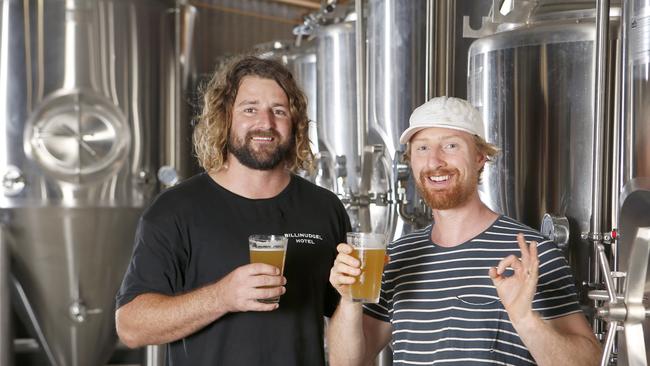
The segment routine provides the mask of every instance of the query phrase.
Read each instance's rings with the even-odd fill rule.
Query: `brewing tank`
[[[354,20],[319,27],[316,34],[317,40],[317,83],[319,92],[317,98],[317,127],[319,139],[319,149],[331,158],[331,163],[334,167],[336,178],[339,182],[334,183],[334,191],[341,196],[354,194],[358,193],[360,165],[361,161],[358,151],[356,100],[355,29]],[[354,222],[355,218],[354,212],[349,212]]]
[[[534,228],[539,228],[545,213],[565,222],[569,233],[566,242],[557,243],[566,251],[576,280],[580,301],[587,303],[587,290],[595,283],[593,247],[589,241],[582,239],[582,233],[589,233],[592,204],[592,177],[594,134],[594,47],[596,36],[595,9],[588,9],[562,11],[561,6],[554,4],[553,10],[530,18],[519,26],[507,23],[498,33],[476,40],[469,50],[468,99],[481,111],[485,124],[487,140],[502,149],[494,164],[487,164],[480,189],[481,198],[494,210],[517,219]],[[607,161],[603,176],[595,178],[602,181],[605,193],[611,185],[611,161]],[[606,126],[604,157],[611,152],[611,122]],[[603,212],[609,212],[610,197],[606,193],[601,202]],[[602,228],[611,228],[610,217],[604,214]],[[610,44],[614,45],[617,26],[611,26]],[[612,116],[613,103],[609,103],[608,115]],[[613,64],[608,79],[613,80]]]
[[[642,185],[646,190],[650,183],[650,2],[646,0],[625,1],[623,28],[624,37],[623,68],[623,121],[620,135],[621,159],[619,188],[621,192],[628,193]],[[648,359],[650,355],[650,322],[647,317],[642,323],[642,333],[633,333],[621,332],[619,339],[619,363],[624,364],[631,364],[640,358]],[[631,204],[643,208],[626,216],[623,211],[624,200],[622,195],[619,220],[618,225],[622,239],[629,244],[641,244],[634,241],[637,228],[647,226],[650,221],[647,207],[650,207],[650,201],[639,198],[645,196],[639,195]],[[631,256],[635,249],[632,245],[619,245],[618,254],[621,271],[629,271],[630,265],[634,260]],[[643,303],[647,306],[647,299],[650,294],[650,272],[645,272],[645,279],[641,278],[639,284],[645,290]],[[638,342],[645,342],[645,355],[642,354]],[[629,335],[643,338],[643,340],[636,339],[628,340]],[[645,267],[650,266],[650,257]],[[639,267],[638,273],[643,273]]]
[[[169,48],[173,38],[163,36],[159,30],[170,27],[169,9],[175,4],[160,0],[119,1],[115,0],[60,0],[40,1],[5,0],[0,3],[0,176],[0,209],[12,259],[12,277],[16,279],[15,288],[22,290],[23,311],[34,316],[30,325],[52,365],[69,366],[104,365],[110,356],[116,341],[114,326],[114,297],[131,255],[135,228],[140,213],[157,189],[155,177],[159,162],[159,123],[162,118],[160,81],[164,76],[159,64],[161,59],[174,56],[160,51]]]
[[[399,162],[399,152],[404,150],[405,146],[400,145],[399,138],[401,134],[409,125],[409,117],[414,109],[425,102],[426,70],[426,41],[427,1],[393,0],[370,0],[368,6],[367,30],[368,118],[368,143],[384,146],[385,150],[372,163],[377,171],[376,176],[387,181],[389,189],[394,191],[393,184],[397,179],[394,168]],[[374,224],[384,228],[393,241],[414,228],[398,218],[395,206],[387,208],[375,204],[371,209],[371,217]],[[409,209],[413,212],[417,197],[414,182],[411,180],[408,191]],[[375,182],[372,191],[380,190],[387,184],[383,182]]]

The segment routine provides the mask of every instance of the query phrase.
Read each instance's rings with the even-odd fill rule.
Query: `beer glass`
[[[361,262],[361,273],[350,287],[352,300],[356,302],[375,303],[379,302],[379,297],[381,285],[381,279],[385,261],[386,243],[384,234],[374,233],[351,232],[347,234],[347,243],[352,246],[354,250],[352,256]]]
[[[280,271],[280,275],[282,275],[286,253],[288,238],[282,235],[271,235],[257,234],[249,236],[249,241],[250,263],[265,263],[277,267]],[[265,303],[275,303],[279,302],[279,297],[264,299],[258,299],[258,301]]]

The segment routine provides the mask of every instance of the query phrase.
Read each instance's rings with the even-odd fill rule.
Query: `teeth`
[[[251,139],[258,141],[272,141],[272,138],[270,137],[254,137]]]
[[[435,182],[440,182],[445,181],[449,179],[449,175],[444,175],[446,176],[435,176],[429,177],[429,179]]]

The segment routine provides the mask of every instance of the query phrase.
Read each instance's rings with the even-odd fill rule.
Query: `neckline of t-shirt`
[[[432,230],[434,223],[430,224],[427,231],[428,235],[427,236],[429,243],[436,248],[444,251],[448,251],[455,250],[463,246],[465,246],[474,241],[478,239],[491,229],[500,221],[501,221],[504,216],[503,214],[499,214],[497,218],[483,231],[475,236],[460,244],[450,247],[441,246],[433,242],[431,236]]]
[[[280,199],[287,194],[287,193],[295,183],[296,179],[295,174],[290,174],[290,180],[286,187],[280,192],[275,196],[268,198],[249,198],[235,193],[229,190],[222,186],[213,179],[207,172],[203,172],[207,180],[215,187],[220,191],[237,199],[253,202],[273,201],[274,200]]]

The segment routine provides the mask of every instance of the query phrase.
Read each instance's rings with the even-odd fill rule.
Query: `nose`
[[[263,112],[259,113],[259,118],[258,123],[261,128],[266,129],[270,129],[275,127],[275,116],[272,109],[268,108],[270,109],[265,109]]]
[[[444,159],[443,152],[439,149],[431,149],[428,154],[427,159],[427,167],[434,170],[442,167],[446,167],[447,163]]]

